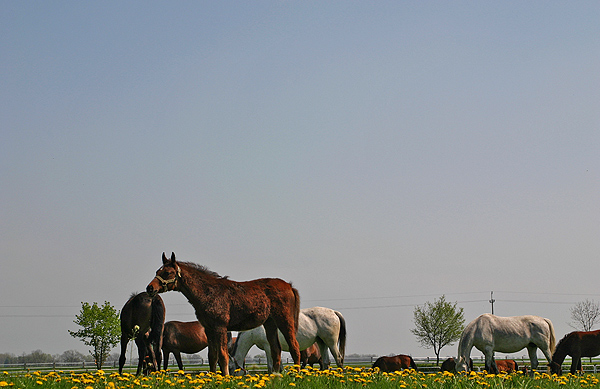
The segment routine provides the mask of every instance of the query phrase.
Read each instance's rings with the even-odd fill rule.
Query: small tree
[[[74,337],[79,338],[88,346],[92,347],[90,353],[94,359],[97,369],[100,370],[111,350],[119,341],[121,332],[120,325],[119,314],[111,304],[107,302],[100,308],[95,301],[92,305],[86,302],[82,302],[82,309],[74,322],[83,328],[77,331],[69,331],[70,335]]]
[[[426,348],[432,348],[437,358],[437,365],[439,365],[440,355],[441,350],[445,345],[450,345],[459,340],[464,328],[464,319],[463,308],[458,308],[456,303],[452,304],[446,301],[443,294],[439,299],[434,301],[433,303],[427,302],[422,306],[417,306],[414,311],[414,321],[416,328],[410,330],[416,336],[419,343]]]
[[[595,302],[592,300],[585,299],[587,300],[576,303],[574,307],[570,308],[571,316],[573,323],[569,323],[570,326],[577,330],[586,331],[590,331],[594,326],[600,319],[600,303]]]

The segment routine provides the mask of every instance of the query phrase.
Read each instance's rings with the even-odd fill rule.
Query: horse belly
[[[227,328],[230,331],[245,331],[253,329],[262,325],[270,316],[270,308],[265,296],[265,299],[250,305],[244,307],[238,306],[232,306],[230,310],[229,321]]]

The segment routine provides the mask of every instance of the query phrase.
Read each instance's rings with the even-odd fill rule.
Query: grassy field
[[[500,389],[519,388],[523,389],[554,388],[598,388],[600,380],[597,375],[589,374],[581,376],[567,375],[560,376],[536,373],[531,377],[522,373],[493,375],[482,373],[457,374],[445,373],[426,374],[407,370],[402,372],[382,373],[365,368],[349,368],[325,370],[301,369],[288,368],[283,374],[258,374],[242,376],[226,376],[205,372],[191,373],[177,372],[159,372],[146,377],[139,377],[126,373],[122,375],[100,371],[91,373],[49,372],[50,373],[32,372],[18,374],[5,372],[0,377],[0,387],[25,388],[83,389],[152,388],[227,388],[231,389],[264,388],[282,389],[319,388],[327,389],[344,388],[423,388],[427,389],[474,388],[496,388]]]

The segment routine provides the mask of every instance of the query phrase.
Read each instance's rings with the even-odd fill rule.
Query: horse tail
[[[552,323],[549,319],[545,318],[544,319],[548,325],[550,334],[550,339],[549,348],[551,355],[554,354],[556,346],[556,340],[554,328]]]
[[[150,336],[150,341],[156,345],[157,345],[159,350],[162,348],[162,337],[163,333],[166,314],[166,310],[162,298],[157,294],[153,299],[151,305],[151,318],[150,329],[151,327]]]
[[[410,367],[416,371],[417,371],[417,366],[413,358],[411,357],[413,356],[409,356],[410,360]]]
[[[296,334],[299,327],[299,323],[300,305],[300,296],[298,290],[292,286],[292,290],[294,295],[294,308],[293,306],[294,312],[294,330],[295,328],[294,334]]]
[[[345,357],[346,338],[347,338],[346,324],[343,316],[340,312],[336,311],[334,311],[338,318],[340,322],[340,329],[338,341],[338,346],[341,358],[342,363],[342,365]]]

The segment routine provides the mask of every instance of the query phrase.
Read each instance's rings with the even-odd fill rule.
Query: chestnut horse
[[[156,271],[156,275],[147,287],[147,291],[151,296],[168,291],[180,291],[194,308],[198,320],[204,328],[208,339],[208,352],[210,372],[217,372],[217,362],[223,374],[229,375],[227,331],[245,331],[264,325],[270,345],[275,371],[281,371],[281,346],[278,338],[277,329],[281,331],[290,347],[290,352],[295,364],[300,365],[300,351],[296,336],[300,306],[299,292],[290,284],[278,278],[265,278],[243,282],[232,281],[213,272],[202,266],[187,262],[178,262],[173,252],[169,260],[163,252],[162,260],[163,265]]]
[[[499,373],[501,372],[505,372],[510,373],[519,371],[518,370],[518,365],[516,361],[511,359],[500,359],[495,361]]]
[[[160,369],[160,355],[162,335],[165,317],[165,307],[161,296],[150,297],[146,291],[138,294],[133,294],[125,304],[120,313],[121,333],[121,351],[119,361],[119,372],[121,375],[126,359],[126,352],[127,346],[130,340],[134,339],[138,349],[138,362],[137,375],[139,375],[145,363],[148,363],[144,369],[144,375],[150,370],[156,371]]]
[[[301,351],[301,368],[305,368],[307,364],[312,367],[316,363],[318,363],[322,371],[324,368],[323,362],[319,346],[316,341],[310,347],[306,349]]]
[[[208,342],[204,328],[198,321],[186,322],[174,321],[170,321],[164,324],[162,347],[162,351],[164,360],[164,369],[168,369],[168,363],[170,352],[174,355],[180,371],[183,370],[183,364],[181,358],[181,352],[188,354],[193,354],[202,350],[208,346]]]
[[[562,374],[562,364],[566,356],[569,355],[573,358],[570,371],[573,375],[578,370],[582,372],[581,357],[592,357],[600,355],[600,329],[593,331],[576,331],[566,334],[558,343],[550,364],[551,373]]]
[[[382,372],[390,372],[399,371],[405,369],[412,369],[417,370],[417,367],[412,357],[408,355],[401,354],[394,356],[383,356],[378,358],[375,362],[372,367],[373,369],[378,368]]]

